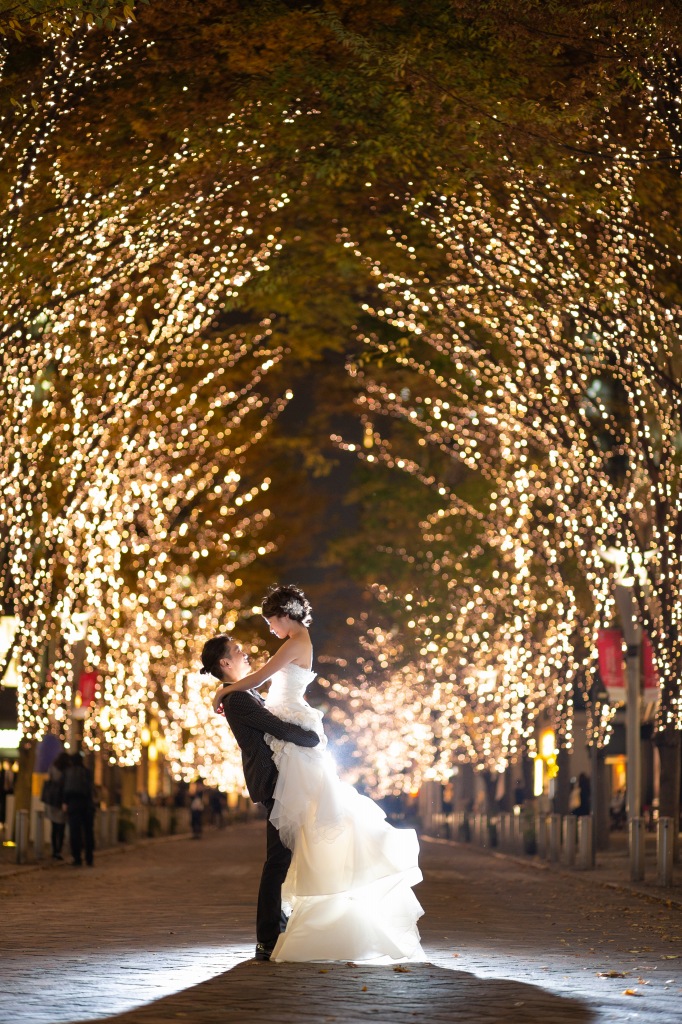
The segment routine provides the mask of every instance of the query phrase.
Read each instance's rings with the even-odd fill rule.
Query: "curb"
[[[588,885],[595,884],[603,888],[634,895],[646,901],[682,908],[682,895],[674,894],[666,895],[639,888],[626,882],[604,880],[595,877],[588,872],[566,870],[560,866],[522,857],[461,842],[422,834],[419,840],[471,851],[475,850],[488,856],[524,867],[546,872]]]
[[[99,850],[94,850],[98,859],[109,856],[127,854],[157,843],[182,840],[192,837],[191,832],[151,837],[143,837],[132,843],[122,843]],[[38,863],[19,865],[14,865],[5,871],[0,864],[0,883],[3,878],[13,877],[27,873],[65,868],[70,866],[67,860],[55,862],[48,856]]]

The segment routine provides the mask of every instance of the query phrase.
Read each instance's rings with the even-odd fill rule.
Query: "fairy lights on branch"
[[[198,158],[188,136],[172,155],[155,162],[148,146],[122,181],[94,195],[56,157],[47,165],[48,133],[43,133],[28,162],[20,131],[15,140],[21,155],[2,224],[5,252],[13,267],[5,282],[0,410],[8,439],[0,453],[2,594],[5,607],[19,617],[19,724],[26,737],[40,737],[49,726],[64,732],[74,699],[73,667],[80,638],[72,624],[85,623],[85,666],[99,672],[95,706],[85,724],[85,743],[125,765],[138,762],[151,722],[161,729],[164,753],[176,774],[188,777],[203,763],[214,782],[233,783],[237,749],[225,751],[226,735],[216,715],[208,726],[186,702],[200,699],[210,707],[212,684],[205,676],[202,696],[188,680],[199,636],[232,626],[241,607],[242,574],[253,561],[273,550],[268,538],[267,476],[251,480],[250,455],[291,397],[274,379],[286,353],[273,343],[270,318],[250,327],[232,326],[242,291],[282,250],[278,227],[270,224],[283,201],[276,195],[256,204],[234,192],[232,177],[216,175],[207,187],[193,170]],[[255,174],[263,157],[260,147],[243,143],[237,120],[215,130],[213,142],[227,167],[231,151]],[[48,224],[24,209],[18,178],[33,188],[37,174],[56,199]],[[32,289],[29,258],[35,257],[34,231],[42,238],[38,255],[50,280]],[[71,80],[90,73],[74,54]],[[59,95],[67,111],[74,95],[65,90]]]
[[[401,470],[440,492],[446,500],[422,526],[411,556],[421,611],[406,623],[416,633],[405,667],[397,673],[384,658],[381,686],[367,679],[364,688],[374,702],[388,679],[393,704],[425,710],[437,683],[437,707],[449,724],[448,745],[454,762],[460,748],[481,767],[502,766],[523,745],[532,748],[533,721],[541,711],[552,712],[569,747],[575,686],[589,694],[598,627],[614,619],[613,578],[602,552],[615,545],[647,567],[646,579],[634,577],[640,613],[653,645],[662,685],[658,724],[681,728],[682,492],[681,482],[682,391],[675,368],[679,361],[681,310],[662,295],[660,283],[679,258],[655,237],[636,200],[636,161],[628,154],[600,174],[604,200],[599,208],[569,206],[569,200],[517,170],[503,198],[475,184],[470,195],[405,205],[447,260],[449,271],[443,279],[430,279],[417,265],[409,275],[368,257],[343,233],[338,240],[364,259],[382,299],[362,309],[377,325],[361,337],[366,354],[348,366],[355,379],[367,447],[334,440],[370,464]],[[596,721],[588,704],[589,741],[607,742],[613,708],[601,707]],[[479,481],[475,489],[485,495],[472,511],[457,495],[452,466],[458,479]],[[442,760],[427,746],[419,771],[438,771]],[[416,252],[404,230],[393,235],[397,250]],[[411,424],[412,440],[390,428],[391,420]],[[475,703],[483,692],[490,714],[479,714]],[[471,551],[461,553],[461,534],[471,538]],[[448,677],[453,689],[445,697],[439,680]],[[405,593],[389,596],[410,611]]]

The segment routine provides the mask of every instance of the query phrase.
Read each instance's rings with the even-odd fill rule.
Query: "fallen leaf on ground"
[[[633,996],[640,996],[640,998],[642,994],[633,989],[626,989],[623,993],[624,995]]]
[[[368,989],[366,985],[364,986],[363,986],[361,990],[362,992],[366,992]]]
[[[410,973],[410,970],[405,967],[401,966],[397,966],[393,969],[395,973]]]
[[[628,977],[626,973],[611,970],[606,972],[599,972],[596,977],[609,978],[623,978]]]

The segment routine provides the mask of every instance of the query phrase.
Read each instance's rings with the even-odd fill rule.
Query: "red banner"
[[[79,680],[78,691],[81,696],[81,707],[89,707],[94,701],[97,682],[97,671],[82,672]]]
[[[660,682],[654,658],[654,654],[652,645],[646,633],[642,634],[642,665],[643,687],[643,701],[646,703],[653,703],[659,699],[660,691]]]
[[[602,681],[607,689],[611,703],[615,704],[624,702],[626,698],[626,688],[623,664],[623,638],[621,630],[616,628],[599,629],[597,641],[599,669]]]

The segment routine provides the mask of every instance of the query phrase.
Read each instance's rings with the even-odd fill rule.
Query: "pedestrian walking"
[[[70,765],[66,768],[64,783],[64,808],[68,818],[71,849],[74,866],[82,866],[83,851],[85,854],[85,861],[88,866],[93,866],[94,854],[94,787],[92,773],[86,768],[81,752],[72,755]]]
[[[590,814],[591,808],[591,791],[590,780],[586,773],[581,772],[576,780],[574,779],[572,788],[569,799],[569,809],[574,816],[585,816]]]
[[[41,794],[45,816],[51,823],[51,836],[52,856],[53,860],[63,860],[62,851],[65,834],[67,817],[64,808],[64,785],[66,769],[71,765],[71,757],[63,750],[51,764]]]
[[[223,815],[224,807],[224,800],[223,795],[218,789],[214,789],[209,792],[209,805],[211,816],[211,821],[214,826],[220,829],[224,828],[224,819]]]

